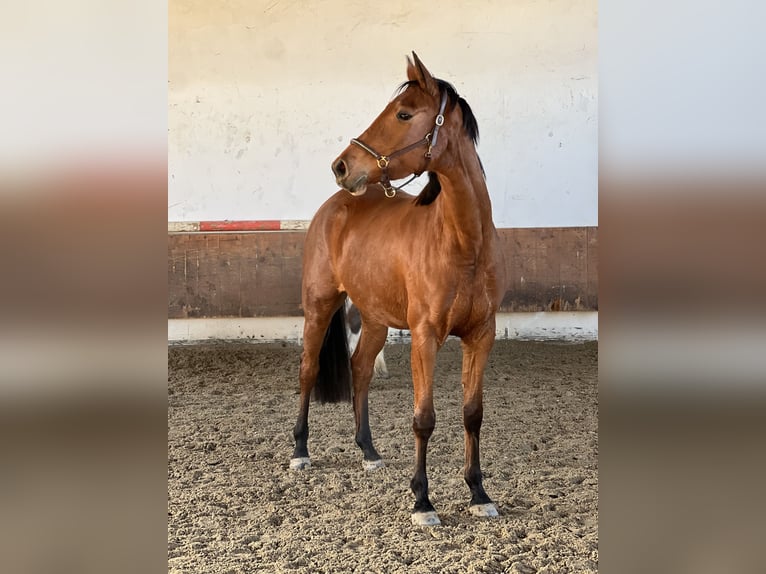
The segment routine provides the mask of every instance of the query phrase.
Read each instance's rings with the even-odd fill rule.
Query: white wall
[[[268,219],[310,219],[322,201],[337,190],[329,165],[351,138],[364,131],[406,76],[405,57],[413,48],[433,74],[453,83],[477,114],[481,136],[479,151],[486,169],[497,227],[597,226],[597,0],[416,2],[234,0],[223,2],[196,0],[169,0],[169,172],[168,217],[170,221]]]

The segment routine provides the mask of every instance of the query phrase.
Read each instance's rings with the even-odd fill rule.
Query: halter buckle
[[[445,117],[441,113],[436,116],[435,123],[436,126],[442,126],[444,122]]]

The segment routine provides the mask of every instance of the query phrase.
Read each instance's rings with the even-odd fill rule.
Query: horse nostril
[[[347,172],[347,168],[345,162],[339,158],[334,162],[332,166],[332,170],[336,177],[341,177],[345,176]]]

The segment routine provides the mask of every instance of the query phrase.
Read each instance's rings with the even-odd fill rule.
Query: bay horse
[[[289,467],[297,471],[311,466],[307,447],[309,402],[314,386],[317,400],[333,402],[349,398],[349,386],[352,382],[357,444],[363,452],[364,469],[371,470],[385,466],[372,441],[368,415],[368,391],[375,357],[385,344],[388,326],[411,331],[411,363],[414,392],[415,471],[410,486],[415,498],[411,519],[417,525],[437,525],[441,522],[428,496],[426,457],[428,442],[435,426],[433,383],[436,354],[450,334],[460,338],[463,352],[462,374],[465,451],[464,477],[471,494],[468,510],[476,516],[497,516],[497,509],[483,487],[479,453],[484,368],[495,339],[495,314],[505,291],[505,270],[482,166],[476,150],[479,129],[470,106],[448,82],[433,77],[414,52],[407,60],[407,79],[373,123],[331,163],[340,190],[320,206],[307,231],[303,258],[302,302],[305,319],[300,374],[300,410],[294,430],[295,448]],[[344,299],[351,296],[361,315],[363,333],[349,363],[343,332]],[[428,185],[415,197],[391,185],[391,181],[428,171]]]

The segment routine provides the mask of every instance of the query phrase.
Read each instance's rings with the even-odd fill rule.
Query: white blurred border
[[[0,177],[35,174],[40,169],[52,169],[69,164],[144,158],[167,153],[167,5],[145,0],[117,2],[30,0],[26,2],[5,3],[0,20],[0,74],[3,86],[0,97]]]

